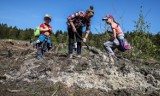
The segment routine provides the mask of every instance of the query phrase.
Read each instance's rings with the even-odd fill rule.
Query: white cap
[[[48,14],[45,14],[44,18],[48,18],[52,19],[52,16]]]

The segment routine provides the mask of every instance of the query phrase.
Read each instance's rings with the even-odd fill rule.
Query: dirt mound
[[[54,52],[50,52],[46,55],[45,59],[40,61],[35,58],[35,50],[30,45],[26,45],[22,42],[18,44],[16,42],[18,41],[12,41],[13,44],[7,41],[1,41],[0,44],[4,46],[0,46],[0,89],[1,87],[0,93],[4,95],[1,96],[33,96],[31,95],[38,96],[71,96],[75,95],[76,96],[148,96],[160,96],[160,63],[155,61],[145,61],[139,60],[133,62],[129,60],[123,59],[115,59],[95,48],[91,48],[99,54],[95,54],[92,52],[88,52],[84,47],[83,52],[83,58],[68,59],[66,54],[55,54]]]

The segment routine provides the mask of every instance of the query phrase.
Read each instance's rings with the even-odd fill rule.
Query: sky
[[[91,24],[91,30],[93,33],[97,33],[102,32],[104,31],[102,27],[105,23],[101,19],[107,14],[112,14],[117,22],[119,22],[124,32],[129,31],[131,31],[135,29],[134,25],[134,21],[139,19],[140,8],[141,4],[143,7],[143,11],[145,18],[145,20],[152,24],[151,25],[150,32],[155,33],[160,32],[160,23],[159,25],[160,19],[160,10],[159,12],[160,6],[160,0],[0,0],[0,23],[4,23],[9,25],[10,26],[16,26],[21,29],[32,28],[34,29],[42,23],[43,23],[43,18],[46,13],[51,14],[53,19],[51,23],[52,28],[53,26],[53,31],[60,30],[67,31],[66,21],[68,16],[78,11],[85,11],[90,7],[88,6],[93,5],[95,10],[95,15],[92,19]]]

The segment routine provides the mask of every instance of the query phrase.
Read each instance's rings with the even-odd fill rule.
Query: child
[[[118,23],[114,20],[114,17],[110,14],[108,15],[101,20],[106,21],[106,23],[110,25],[113,33],[113,37],[108,41],[105,43],[104,44],[105,47],[110,54],[110,55],[115,56],[114,51],[113,53],[113,48],[115,48],[119,46],[122,52],[123,51],[125,50],[123,44],[124,46],[123,42],[124,38],[124,34],[121,28]]]
[[[68,54],[69,52],[69,56],[70,58],[74,57],[71,55],[73,54],[74,38],[75,32],[77,32],[82,38],[82,28],[86,26],[86,34],[84,39],[83,37],[83,42],[86,42],[86,38],[87,39],[90,32],[90,23],[91,19],[94,15],[94,13],[93,6],[90,6],[90,10],[89,8],[86,12],[80,11],[79,11],[71,15],[66,19],[68,20],[67,22],[68,28],[69,40],[69,44],[68,48],[69,46]],[[76,35],[77,45],[77,57],[80,58],[81,56],[81,45],[82,47],[81,43],[81,39]]]
[[[40,27],[40,34],[41,32],[40,36],[39,36],[37,41],[35,42],[38,44],[37,55],[37,59],[41,59],[43,57],[44,53],[45,50],[41,47],[42,42],[45,40],[47,40],[47,45],[45,45],[45,48],[50,47],[48,48],[53,47],[51,45],[51,41],[50,37],[52,33],[52,27],[49,25],[51,21],[52,17],[50,15],[46,14],[44,17],[44,22],[46,23],[41,24]]]

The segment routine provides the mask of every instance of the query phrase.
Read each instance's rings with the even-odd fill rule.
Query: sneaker
[[[35,57],[39,60],[43,60],[44,59],[40,56]]]
[[[109,53],[109,57],[117,58],[114,53]]]
[[[81,58],[81,55],[77,55],[77,58]]]
[[[73,58],[73,54],[69,54],[69,58],[72,59]]]

